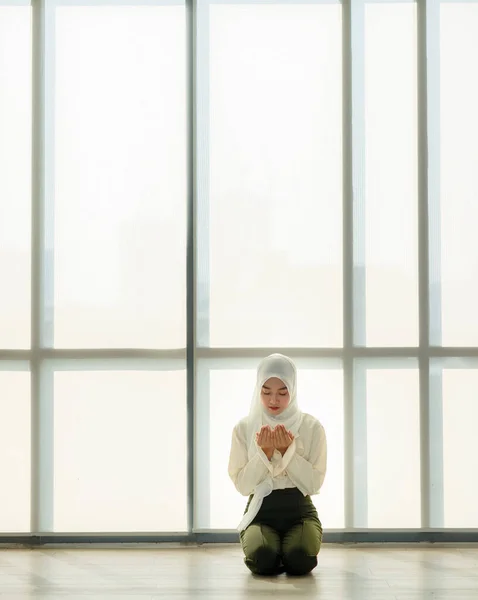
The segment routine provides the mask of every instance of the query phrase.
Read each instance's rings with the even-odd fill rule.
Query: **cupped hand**
[[[294,436],[291,432],[286,429],[284,425],[277,425],[272,432],[272,442],[275,449],[276,449],[283,455],[287,450],[294,440]]]

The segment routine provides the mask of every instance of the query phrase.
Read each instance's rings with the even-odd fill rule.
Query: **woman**
[[[234,429],[229,464],[229,474],[237,489],[242,495],[250,497],[243,519],[238,527],[247,567],[256,575],[271,575],[286,572],[291,575],[305,575],[316,567],[322,539],[322,527],[310,496],[319,492],[326,473],[326,439],[324,430],[319,421],[310,415],[301,413],[297,403],[296,382],[297,375],[294,363],[287,357],[274,353],[262,361],[258,367],[256,387],[249,416],[239,422]]]

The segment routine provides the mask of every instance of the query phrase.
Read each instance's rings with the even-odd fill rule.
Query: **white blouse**
[[[247,418],[240,421],[233,431],[228,472],[236,488],[242,495],[247,496],[253,493],[255,487],[269,475],[272,477],[274,490],[297,487],[305,496],[318,494],[325,478],[327,458],[327,447],[325,431],[320,422],[312,416],[304,413],[302,423],[298,434],[283,456],[276,449],[270,461],[262,450],[256,445],[257,451],[251,459],[248,458],[247,437]]]

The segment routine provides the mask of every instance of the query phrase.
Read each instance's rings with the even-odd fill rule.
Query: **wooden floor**
[[[61,598],[69,600],[144,600],[163,599],[180,600],[191,599],[258,600],[270,599],[374,600],[478,600],[478,546],[465,547],[341,546],[325,545],[321,551],[319,566],[312,575],[302,578],[291,578],[284,575],[274,578],[255,578],[243,566],[241,552],[239,546],[210,546],[194,547],[43,549],[0,549],[0,600],[57,600]]]

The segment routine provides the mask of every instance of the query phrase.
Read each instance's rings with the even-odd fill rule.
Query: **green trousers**
[[[291,575],[299,576],[307,574],[317,566],[317,556],[320,550],[322,539],[322,526],[310,496],[305,496],[296,488],[274,491],[265,498],[259,512],[251,523],[241,534],[241,542],[245,557],[245,564],[255,575],[273,575],[285,572]]]

